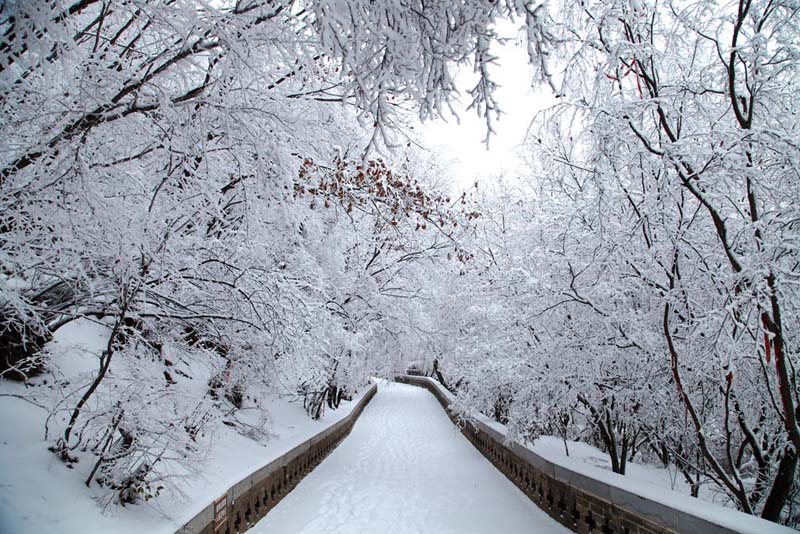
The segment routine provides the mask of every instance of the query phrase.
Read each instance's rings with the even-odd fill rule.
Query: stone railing
[[[504,426],[480,414],[472,415],[466,420],[456,415],[448,409],[453,399],[452,394],[431,378],[405,375],[396,377],[395,381],[427,388],[436,397],[452,421],[478,450],[539,507],[568,528],[580,533],[631,534],[691,533],[716,534],[787,534],[795,531],[768,521],[649,484],[636,482],[625,477],[599,469],[565,464],[543,458],[529,448],[508,440]]]
[[[298,484],[300,480],[322,461],[349,433],[364,408],[377,391],[377,384],[373,384],[353,409],[350,414],[255,472],[230,488],[218,499],[209,505],[182,527],[175,534],[233,534],[245,531],[258,521]]]

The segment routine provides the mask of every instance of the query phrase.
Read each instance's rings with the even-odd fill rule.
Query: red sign
[[[214,530],[215,532],[219,530],[226,525],[227,519],[227,495],[225,495],[214,501],[214,523],[215,525]]]

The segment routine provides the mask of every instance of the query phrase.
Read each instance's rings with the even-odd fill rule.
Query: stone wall
[[[215,503],[211,503],[195,517],[178,530],[176,534],[234,534],[243,532],[258,521],[298,484],[300,480],[322,461],[349,433],[364,408],[377,391],[377,384],[373,384],[349,415],[265,466],[227,490]]]
[[[396,377],[395,381],[427,388],[436,397],[452,421],[475,447],[540,508],[566,527],[578,533],[633,534],[697,533],[710,534],[743,534],[790,533],[795,531],[759,518],[656,487],[640,486],[622,476],[604,472],[598,475],[542,458],[526,447],[508,441],[502,426],[479,414],[466,420],[448,410],[453,396],[432,378],[406,375]]]

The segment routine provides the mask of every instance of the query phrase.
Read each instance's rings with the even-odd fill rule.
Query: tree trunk
[[[794,481],[794,477],[798,460],[797,452],[791,446],[787,446],[783,456],[779,464],[777,473],[761,514],[762,518],[775,522],[779,522],[781,512],[787,501]]]

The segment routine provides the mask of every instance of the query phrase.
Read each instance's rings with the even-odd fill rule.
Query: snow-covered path
[[[397,383],[382,383],[376,396],[368,406],[347,438],[250,532],[257,534],[310,534],[429,533],[433,534],[500,533],[565,533],[569,531],[541,511],[483,457],[454,427],[432,395],[426,389]]]

